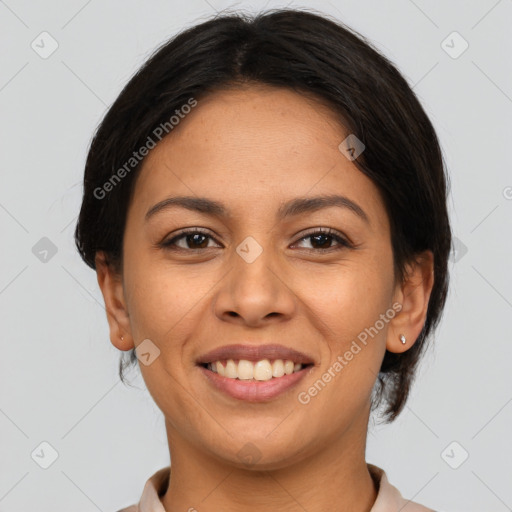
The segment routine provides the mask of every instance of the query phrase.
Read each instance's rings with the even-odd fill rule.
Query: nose
[[[214,307],[215,313],[220,320],[241,324],[252,327],[257,327],[265,325],[271,322],[282,322],[290,319],[293,315],[296,308],[297,298],[290,285],[290,278],[279,266],[277,259],[272,257],[271,251],[265,249],[253,260],[244,258],[237,253],[233,254],[231,270],[223,280],[214,300]]]

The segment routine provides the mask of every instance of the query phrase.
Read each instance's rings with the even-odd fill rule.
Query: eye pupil
[[[328,235],[322,234],[319,234],[311,236],[312,239],[319,239],[323,238],[324,239],[324,243],[321,243],[320,245],[323,249],[326,244],[329,245],[330,245],[328,241],[331,237]],[[327,243],[326,241],[327,238]],[[327,248],[329,248],[328,246]]]
[[[207,238],[207,236],[203,234],[197,233],[190,235],[187,236],[187,240],[190,241],[192,238],[192,245],[195,245],[197,241],[197,237],[201,237],[206,240]],[[202,249],[204,245],[204,240],[203,239],[203,244],[199,244]]]

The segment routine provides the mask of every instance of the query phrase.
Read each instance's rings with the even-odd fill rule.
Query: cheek
[[[378,272],[372,272],[367,268],[365,272],[355,272],[339,273],[337,279],[331,279],[312,296],[310,304],[315,304],[315,314],[311,317],[320,319],[317,329],[322,329],[325,338],[322,360],[317,377],[310,388],[298,390],[304,393],[299,399],[311,401],[307,407],[313,412],[307,421],[330,432],[334,436],[343,418],[353,418],[367,406],[385,351],[388,323],[381,320],[381,315],[390,310],[391,288],[388,279]],[[388,315],[388,321],[393,317]],[[332,428],[325,425],[331,424]]]
[[[167,261],[152,259],[141,255],[131,259],[126,259],[125,285],[127,292],[127,299],[132,330],[136,341],[148,338],[164,348],[172,344],[172,340],[182,340],[187,338],[188,333],[192,331],[196,321],[197,315],[203,311],[207,304],[208,291],[217,284],[215,277],[204,271],[193,271],[189,268],[172,265]]]
[[[300,290],[303,304],[314,313],[314,317],[321,319],[324,326],[325,334],[328,339],[340,341],[345,343],[356,337],[360,332],[374,324],[389,308],[393,290],[393,280],[391,263],[385,258],[375,261],[367,260],[353,261],[349,264],[339,265],[326,271],[315,273],[308,273],[296,284]]]
[[[391,251],[387,252],[383,251],[379,256],[361,259],[361,263],[337,274],[336,279],[332,279],[329,287],[325,287],[325,292],[317,296],[322,302],[323,312],[322,318],[336,336],[329,341],[329,360],[323,370],[335,375],[329,386],[329,391],[323,395],[324,402],[318,407],[328,406],[331,412],[343,407],[358,408],[369,396],[385,352],[387,332],[389,323],[395,314],[392,305],[394,282]]]
[[[191,429],[194,419],[193,410],[197,403],[188,392],[183,393],[183,384],[187,378],[187,360],[184,353],[188,341],[198,325],[198,315],[203,316],[207,293],[213,284],[204,276],[192,276],[190,272],[179,270],[167,263],[156,262],[142,256],[126,262],[126,287],[129,296],[128,303],[132,332],[136,345],[149,338],[158,348],[160,352],[157,359],[149,365],[139,364],[140,371],[148,390],[156,404],[164,412],[176,410],[189,410],[188,417],[179,419],[184,423],[182,430]]]

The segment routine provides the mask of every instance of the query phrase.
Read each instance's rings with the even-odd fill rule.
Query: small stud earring
[[[405,335],[401,334],[399,337],[399,338],[402,343],[402,344],[406,344],[406,339]]]
[[[124,337],[122,336],[121,335],[121,340],[124,341]]]

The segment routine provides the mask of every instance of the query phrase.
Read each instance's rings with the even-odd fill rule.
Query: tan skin
[[[330,110],[292,91],[253,85],[239,90],[220,91],[205,98],[145,159],[128,212],[123,251],[124,265],[122,276],[105,263],[104,254],[97,252],[97,276],[105,301],[112,344],[126,352],[148,338],[162,351],[150,366],[139,365],[148,390],[165,417],[172,467],[169,486],[162,500],[166,511],[265,511],[370,511],[378,494],[364,459],[371,392],[386,349],[395,353],[410,349],[423,327],[433,282],[433,259],[430,250],[408,266],[408,277],[402,282],[395,281],[388,215],[375,184],[337,149],[347,135]],[[209,384],[195,362],[198,356],[216,347],[240,342],[259,344],[280,343],[311,355],[316,363],[297,387],[267,402],[251,403],[224,395]],[[403,308],[307,406],[297,400],[298,392],[308,390],[361,333],[397,302]],[[331,207],[277,221],[276,212],[281,204],[293,198],[328,194],[341,193],[364,209],[368,223],[347,208]],[[145,222],[146,212],[159,201],[178,195],[205,197],[223,202],[232,217],[216,217],[178,207],[162,210]],[[254,262],[248,264],[235,250],[248,235],[254,238],[264,250]],[[184,227],[206,229],[208,237],[176,240],[176,251],[158,245],[175,237]],[[347,248],[333,239],[312,239],[315,228],[332,228],[353,245]],[[248,467],[237,454],[250,441],[262,457]],[[398,338],[402,332],[408,337],[406,346]]]

